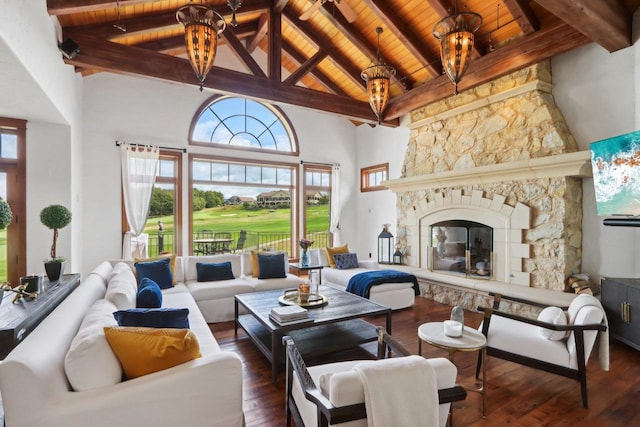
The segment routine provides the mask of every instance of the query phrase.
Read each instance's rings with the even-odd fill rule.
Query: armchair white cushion
[[[583,404],[587,408],[586,365],[598,337],[599,359],[602,368],[608,370],[608,337],[606,316],[600,302],[593,296],[582,294],[574,298],[567,311],[568,321],[566,325],[527,318],[498,311],[497,306],[479,328],[487,337],[487,354],[578,380],[581,385]],[[568,334],[567,338],[557,340],[547,339],[540,331],[541,327],[553,333],[564,335]]]
[[[315,383],[322,389],[326,387],[327,397],[334,406],[341,407],[365,402],[364,388],[359,375],[352,367],[364,361],[360,360],[353,361],[339,362],[310,367],[308,369]],[[455,386],[457,368],[448,360],[444,358],[427,359],[426,361],[435,369],[437,388],[442,389]],[[302,388],[298,380],[294,377],[292,393],[306,427],[317,426],[316,405],[305,398]],[[439,426],[445,427],[451,403],[439,404],[438,411]],[[367,419],[361,419],[345,423],[337,424],[341,427],[367,427]],[[399,383],[397,387],[403,387]]]

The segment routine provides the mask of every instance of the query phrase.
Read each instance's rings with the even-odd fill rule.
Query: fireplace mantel
[[[488,183],[530,179],[564,177],[588,177],[592,176],[589,150],[551,156],[469,168],[389,180],[381,183],[395,192],[411,191]]]

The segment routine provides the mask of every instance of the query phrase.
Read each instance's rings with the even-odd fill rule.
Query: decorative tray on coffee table
[[[283,295],[279,297],[279,302],[284,305],[298,305],[302,307],[308,308],[312,308],[324,306],[328,303],[328,298],[320,294],[310,294],[307,302],[305,303],[299,301],[298,296],[298,289],[290,289],[285,291]]]

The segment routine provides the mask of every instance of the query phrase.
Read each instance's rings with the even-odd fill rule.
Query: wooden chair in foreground
[[[351,368],[362,360],[324,364],[307,368],[292,339],[286,335],[283,339],[286,355],[286,413],[287,427],[291,426],[292,416],[297,427],[328,426],[339,425],[346,422],[357,421],[349,424],[350,427],[367,426],[367,415],[364,400],[364,393],[362,385],[355,371],[350,375]],[[445,426],[451,402],[465,400],[467,393],[464,388],[455,384],[457,370],[451,362],[444,358],[427,359],[436,372],[438,388],[440,426]],[[410,354],[401,344],[394,339],[382,328],[378,326],[378,359],[394,356],[406,356]],[[336,379],[327,376],[341,374],[338,384],[328,382]],[[334,388],[338,388],[338,392],[334,394]]]
[[[571,303],[568,308],[550,307],[527,300],[502,296],[498,294],[492,294],[494,298],[493,308],[478,307],[479,311],[484,311],[484,320],[480,329],[487,338],[486,355],[503,359],[577,380],[580,384],[583,407],[588,408],[587,389],[586,364],[599,336],[598,349],[600,363],[603,369],[608,370],[608,337],[605,313],[596,297],[585,295],[578,295]],[[557,312],[556,321],[544,321],[549,317],[541,312],[537,320],[499,310],[501,300],[511,301],[548,310],[545,313]],[[479,357],[477,366],[476,377],[480,371],[481,361]]]

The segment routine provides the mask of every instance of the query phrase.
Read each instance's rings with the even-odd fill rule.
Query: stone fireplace
[[[497,285],[503,284],[559,291],[565,291],[565,278],[581,270],[582,244],[582,177],[591,175],[589,152],[577,152],[577,146],[552,96],[550,63],[546,61],[414,111],[411,115],[411,132],[401,176],[386,183],[397,195],[399,242],[407,248],[406,264],[428,271],[435,261],[433,225],[449,221],[468,221],[486,225],[492,229],[491,256],[491,274],[489,278],[467,273],[464,278],[472,289],[477,280],[488,280]],[[447,274],[428,275],[431,281],[447,283]],[[466,283],[458,278],[456,284]]]

